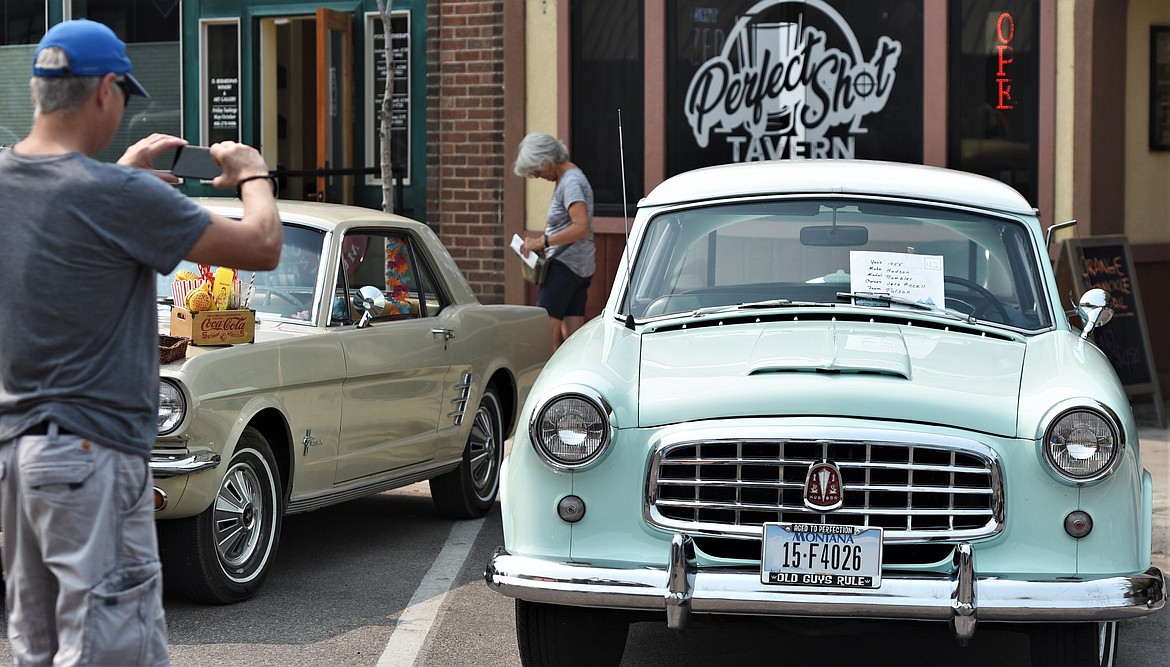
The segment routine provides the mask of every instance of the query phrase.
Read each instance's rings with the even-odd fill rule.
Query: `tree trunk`
[[[393,0],[377,0],[377,6],[383,23],[384,45],[384,52],[386,64],[385,91],[381,105],[379,132],[383,203],[382,207],[385,212],[394,213],[394,180],[391,137],[393,84],[394,80],[391,16]]]

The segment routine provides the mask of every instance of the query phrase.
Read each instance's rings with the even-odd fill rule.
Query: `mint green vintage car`
[[[149,462],[155,479],[156,516],[167,589],[203,603],[232,603],[255,596],[273,563],[284,517],[428,479],[436,508],[447,517],[480,517],[495,505],[505,441],[516,425],[519,408],[553,348],[546,310],[538,307],[480,303],[434,232],[425,224],[375,210],[337,205],[280,201],[284,231],[282,255],[276,270],[236,276],[248,309],[256,311],[254,342],[187,347],[185,357],[161,365],[158,437]],[[176,292],[172,274],[158,279],[160,330],[167,333]],[[230,218],[242,215],[241,201],[209,199],[202,204]],[[184,261],[177,270],[199,270]]]
[[[1015,189],[981,176],[916,165],[810,159],[701,168],[666,180],[639,203],[624,259],[603,313],[570,338],[546,365],[520,415],[524,422],[503,465],[504,543],[485,569],[489,586],[515,599],[517,636],[523,664],[618,664],[630,621],[660,620],[679,631],[700,614],[783,616],[815,629],[832,617],[946,622],[960,643],[972,637],[980,622],[1028,623],[1035,664],[1113,664],[1119,620],[1153,613],[1164,606],[1164,576],[1151,562],[1152,479],[1144,467],[1127,394],[1090,333],[1112,316],[1107,294],[1091,289],[1076,305],[1085,328],[1075,329],[1063,309],[1037,213]]]

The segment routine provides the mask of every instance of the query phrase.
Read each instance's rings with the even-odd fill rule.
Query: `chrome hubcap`
[[[237,463],[226,475],[215,502],[214,514],[216,546],[221,562],[229,569],[237,570],[246,565],[256,552],[262,536],[262,518],[266,509],[261,482],[252,467],[244,463]]]
[[[469,443],[469,455],[471,478],[476,492],[481,499],[494,490],[500,445],[496,429],[493,409],[494,403],[489,404],[481,404],[474,418]]]

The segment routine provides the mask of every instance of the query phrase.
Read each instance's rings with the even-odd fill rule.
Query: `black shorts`
[[[538,293],[536,304],[546,309],[550,317],[560,320],[570,316],[584,316],[588,290],[592,276],[583,278],[579,276],[563,263],[553,259],[549,264],[545,281]]]

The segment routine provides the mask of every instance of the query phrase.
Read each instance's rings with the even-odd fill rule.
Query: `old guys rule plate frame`
[[[761,570],[761,582],[767,584],[798,586],[818,586],[832,588],[876,588],[880,586],[883,548],[883,529],[879,527],[866,527],[804,523],[764,523],[763,530]]]

